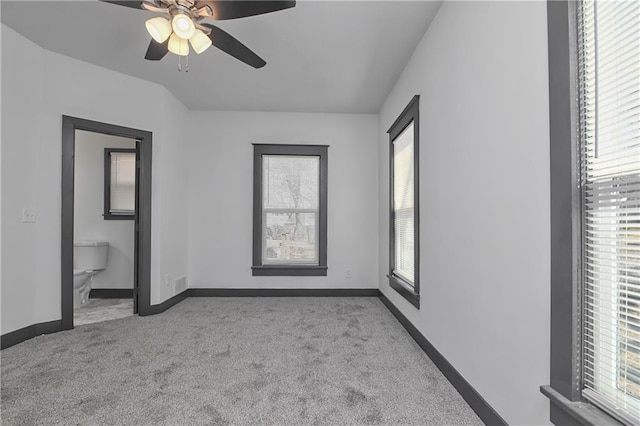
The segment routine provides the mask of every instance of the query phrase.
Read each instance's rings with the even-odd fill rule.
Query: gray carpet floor
[[[77,327],[73,330],[35,338],[1,351],[1,413],[3,425],[255,425],[482,425],[481,421],[391,314],[377,298],[189,298],[162,314],[149,317],[131,317]]]

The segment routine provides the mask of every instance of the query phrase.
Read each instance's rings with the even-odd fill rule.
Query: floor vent
[[[181,292],[187,289],[187,285],[186,276],[183,276],[176,278],[174,282],[175,286],[175,292],[176,294]]]

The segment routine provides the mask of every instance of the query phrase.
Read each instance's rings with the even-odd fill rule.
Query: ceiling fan
[[[164,14],[148,20],[144,24],[152,38],[144,59],[155,61],[162,59],[169,52],[176,54],[180,57],[189,55],[189,44],[195,53],[200,54],[213,45],[226,53],[255,68],[261,68],[267,63],[251,50],[231,35],[214,25],[205,21],[210,20],[228,20],[264,14],[294,7],[297,1],[239,0],[160,0],[122,1],[100,0],[107,3]]]

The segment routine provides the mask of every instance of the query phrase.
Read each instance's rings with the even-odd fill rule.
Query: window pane
[[[393,142],[394,156],[393,197],[394,215],[395,251],[395,273],[411,283],[414,282],[415,261],[414,250],[414,171],[414,128],[412,121]]]
[[[586,0],[579,4],[579,53],[581,148],[583,197],[582,201],[583,275],[583,370],[584,396],[637,424],[640,420],[640,80],[640,2],[614,2]]]
[[[320,157],[314,156],[297,156],[263,155],[263,208],[304,209],[317,209],[319,202],[319,169]]]
[[[111,169],[110,206],[110,213],[134,213],[135,209],[135,165],[136,153],[112,152],[110,154]]]
[[[297,212],[275,213],[266,212],[265,217],[265,231],[263,259],[265,263],[273,262],[300,263],[308,263],[317,264],[317,254],[316,245],[317,237],[316,233],[317,229],[316,224],[317,213],[301,213]]]

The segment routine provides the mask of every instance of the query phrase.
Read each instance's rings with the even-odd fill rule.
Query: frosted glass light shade
[[[156,42],[161,43],[165,42],[170,36],[172,32],[172,27],[168,20],[162,17],[158,17],[147,20],[145,24],[147,31]]]
[[[174,33],[179,37],[185,40],[185,41],[191,38],[194,34],[196,29],[194,24],[192,20],[189,16],[182,14],[177,14],[173,17],[171,25]]]
[[[182,56],[187,56],[189,52],[188,40],[180,38],[177,34],[173,33],[170,37],[168,47],[169,51],[177,55]]]
[[[196,29],[195,33],[189,40],[193,49],[195,53],[199,54],[203,52],[209,48],[212,44],[211,39],[200,30]]]

